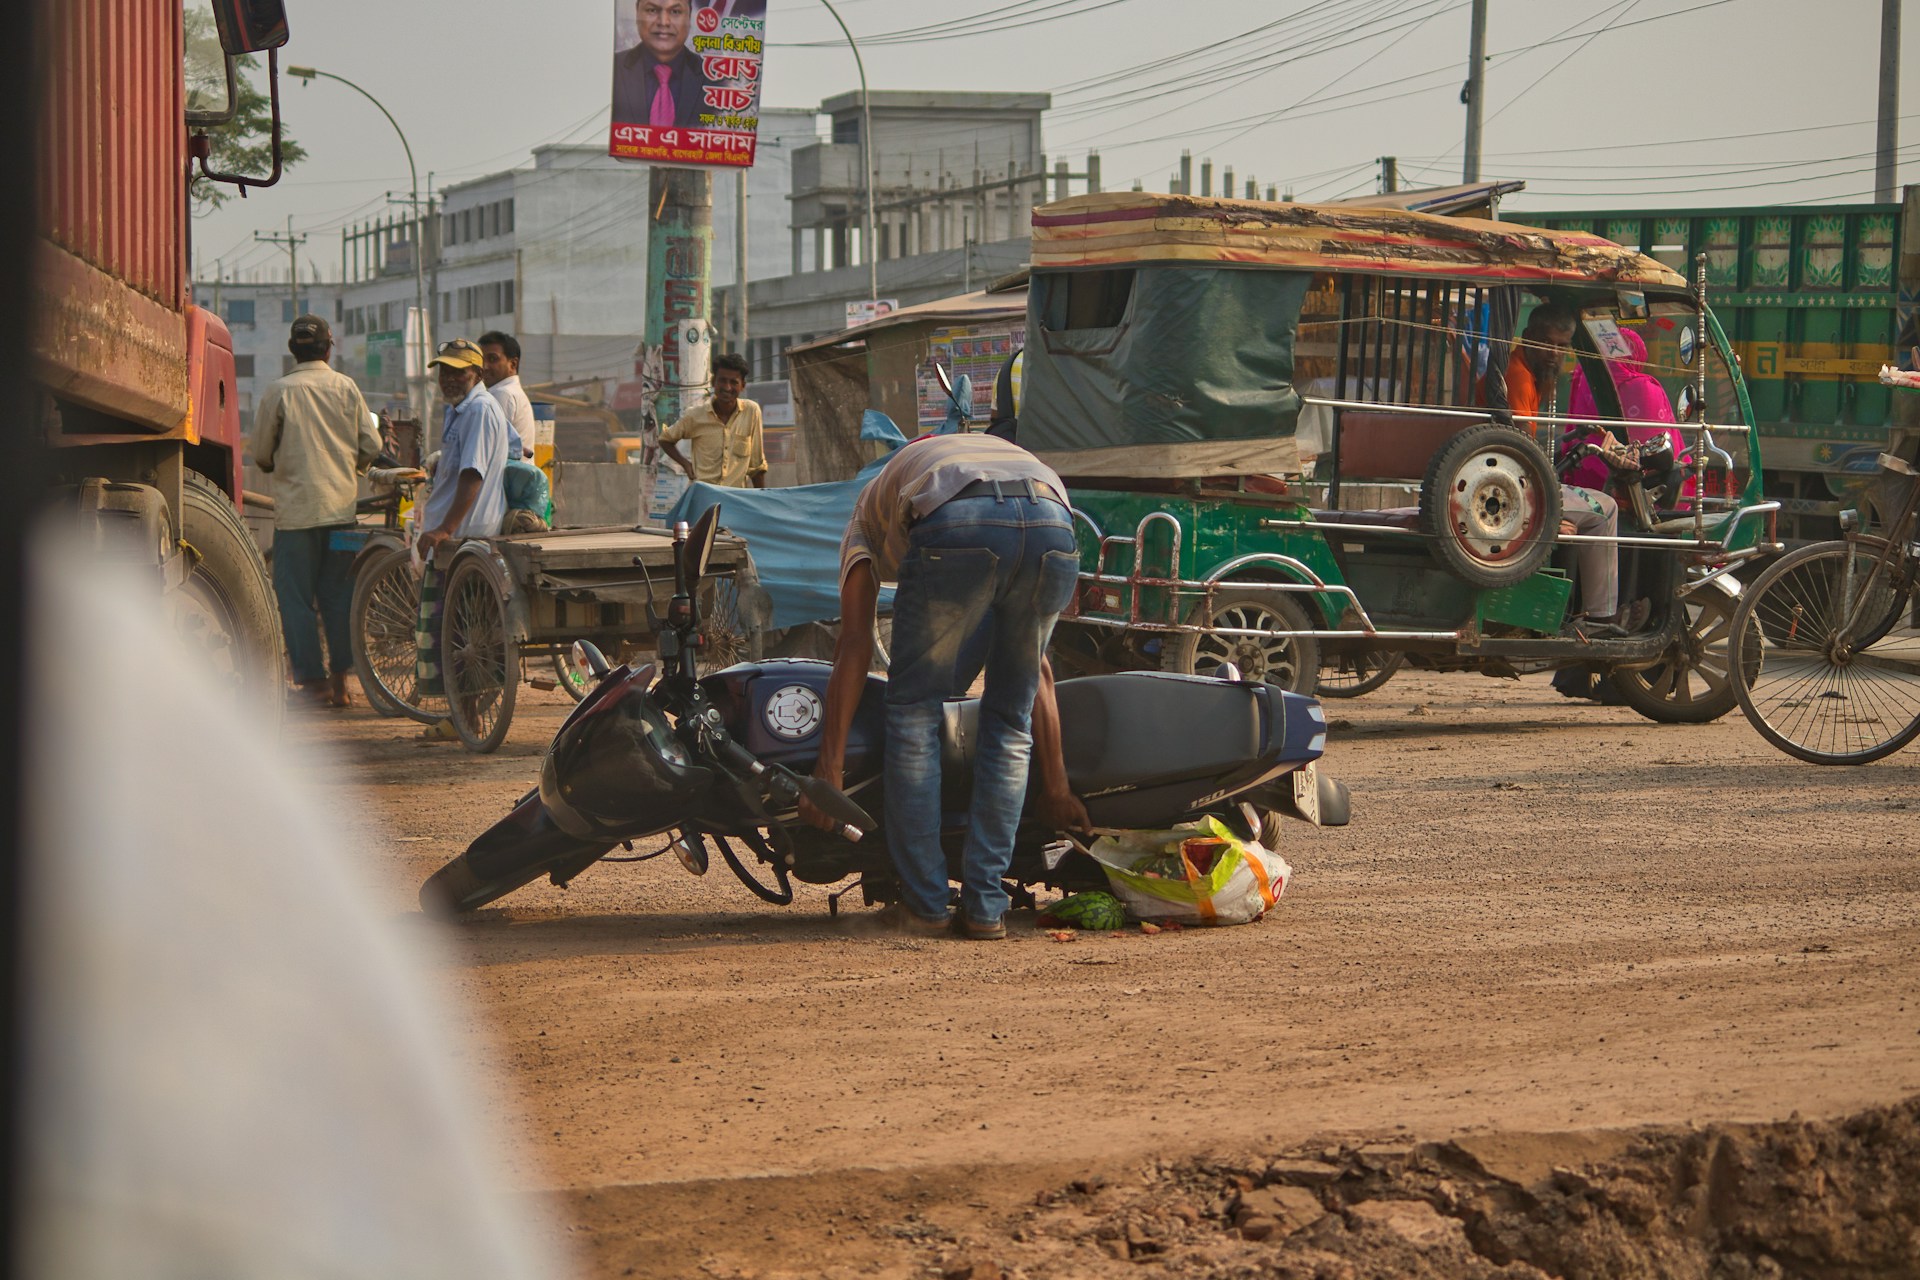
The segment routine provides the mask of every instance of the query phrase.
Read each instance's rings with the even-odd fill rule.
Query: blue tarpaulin
[[[746,540],[759,580],[773,602],[769,626],[781,628],[839,617],[839,549],[858,494],[878,472],[892,452],[907,441],[887,415],[869,409],[863,413],[861,439],[885,444],[888,453],[868,464],[851,480],[775,489],[735,489],[694,482],[668,515],[669,521],[693,521],[717,502],[721,507],[721,526]],[[891,612],[891,590],[882,589],[879,611]]]

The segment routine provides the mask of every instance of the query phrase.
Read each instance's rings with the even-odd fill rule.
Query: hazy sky
[[[1049,154],[1079,164],[1089,146],[1101,151],[1105,186],[1164,189],[1182,148],[1311,200],[1374,190],[1379,155],[1398,155],[1405,186],[1458,181],[1470,0],[837,0],[862,47],[871,87],[1052,92],[1044,133]],[[1880,2],[1866,0],[1491,0],[1485,176],[1526,178],[1531,186],[1507,210],[1770,204],[1871,198]],[[531,147],[547,141],[605,142],[615,8],[598,0],[466,0],[458,5],[411,0],[287,0],[293,37],[282,58],[349,77],[380,98],[408,133],[424,185],[431,170],[437,186],[527,162]],[[284,115],[311,157],[279,184],[195,223],[195,249],[203,271],[275,269],[285,258],[251,240],[254,230],[306,231],[305,259],[336,275],[340,225],[384,207],[383,193],[407,188],[406,162],[392,130],[370,104],[341,85],[283,83]],[[763,106],[805,106],[858,87],[851,56],[820,0],[770,0]],[[1910,83],[1903,105],[1903,156],[1920,159],[1920,84]],[[1920,45],[1920,12],[1909,12],[1903,47],[1909,58]]]

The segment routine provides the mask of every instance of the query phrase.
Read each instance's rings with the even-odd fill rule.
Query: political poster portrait
[[[754,164],[767,0],[614,0],[615,20],[609,155],[619,159],[680,166],[748,167]]]

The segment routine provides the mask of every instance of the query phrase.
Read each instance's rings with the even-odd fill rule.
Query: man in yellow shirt
[[[693,480],[722,487],[765,487],[768,468],[764,452],[762,411],[760,405],[742,397],[749,370],[745,358],[732,353],[719,355],[713,361],[711,400],[694,408],[660,433],[661,449]],[[674,446],[682,441],[691,442],[692,463]]]

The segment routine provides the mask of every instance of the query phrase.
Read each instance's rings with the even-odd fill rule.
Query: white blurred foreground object
[[[495,1125],[448,1063],[446,1021],[418,980],[418,963],[391,914],[369,904],[343,864],[348,843],[316,811],[281,753],[208,685],[208,677],[158,625],[150,596],[68,549],[42,546],[34,561],[32,696],[25,964],[28,1002],[27,1150],[16,1274],[83,1280],[187,1276],[445,1278],[484,1280],[569,1274],[535,1246],[524,1199],[509,1199],[493,1182]]]
[[[1894,386],[1912,389],[1920,387],[1920,371],[1905,370],[1883,364],[1879,373],[1879,381],[1884,385]]]

